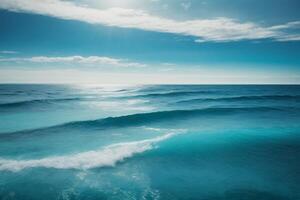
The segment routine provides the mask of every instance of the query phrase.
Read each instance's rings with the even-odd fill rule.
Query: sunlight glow
[[[96,1],[98,2],[97,4],[102,7],[109,8],[117,7],[122,8],[129,8],[133,6],[134,6],[136,1],[134,0],[109,0],[107,1]]]

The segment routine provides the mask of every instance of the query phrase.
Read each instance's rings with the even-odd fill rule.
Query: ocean
[[[158,199],[167,200],[286,200],[300,200],[300,86],[294,85],[144,85],[128,86],[106,85],[73,85],[1,84],[0,89],[0,199],[36,200],[69,199],[125,200],[129,199],[146,200]]]

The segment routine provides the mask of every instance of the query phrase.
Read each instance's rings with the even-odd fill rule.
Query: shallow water
[[[300,199],[300,86],[284,86],[274,85],[264,86],[218,85],[167,85],[133,86],[65,85],[0,85],[0,199],[185,199],[221,200],[260,199]]]

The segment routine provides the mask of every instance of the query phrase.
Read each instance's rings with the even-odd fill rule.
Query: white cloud
[[[57,57],[37,56],[36,57],[22,58],[18,57],[10,58],[0,58],[0,62],[22,62],[43,63],[67,63],[88,64],[95,64],[108,66],[125,67],[143,67],[147,66],[144,64],[133,62],[129,62],[125,60],[107,57],[91,56],[86,57],[80,56],[75,56]]]
[[[152,15],[144,11],[138,10],[118,8],[113,8],[102,10],[91,8],[67,1],[55,0],[25,0],[0,0],[0,8],[18,12],[26,12],[50,16],[68,20],[77,20],[93,24],[97,24],[127,28],[133,28],[150,31],[163,32],[192,36],[200,38],[198,41],[234,41],[250,39],[263,39],[270,38],[281,41],[290,36],[285,30],[291,28],[300,23],[300,22],[293,22],[281,25],[267,27],[251,22],[242,22],[228,18],[202,19],[179,21],[174,20]],[[298,40],[300,34],[297,34],[292,37],[296,40]]]

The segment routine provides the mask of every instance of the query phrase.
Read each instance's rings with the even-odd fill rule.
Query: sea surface
[[[95,85],[27,85],[7,84],[0,86],[0,199],[37,200],[73,200],[77,199],[100,200],[150,200],[155,199],[172,200],[300,200],[300,86],[290,85],[144,85],[129,86]]]

